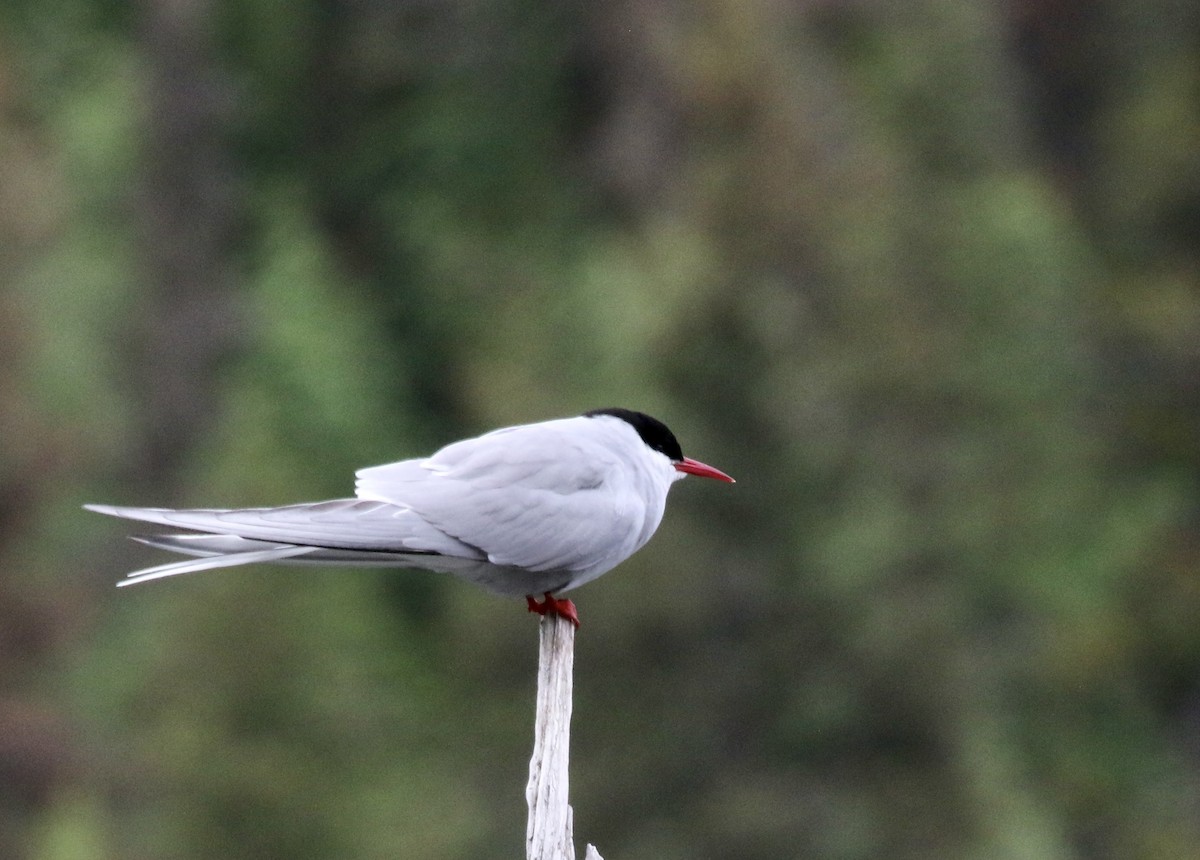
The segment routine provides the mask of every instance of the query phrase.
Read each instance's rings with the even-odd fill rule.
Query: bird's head
[[[644,413],[627,409],[614,407],[593,410],[586,412],[585,417],[610,416],[620,419],[630,425],[638,434],[647,447],[667,457],[681,478],[688,474],[734,483],[734,479],[720,470],[701,462],[684,456],[680,444],[671,430],[662,422]]]

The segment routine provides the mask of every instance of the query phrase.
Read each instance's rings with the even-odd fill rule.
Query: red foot
[[[578,629],[580,624],[575,605],[570,599],[557,599],[548,592],[544,596],[544,600],[539,602],[532,596],[527,596],[527,603],[529,611],[541,615],[556,614],[568,620]]]

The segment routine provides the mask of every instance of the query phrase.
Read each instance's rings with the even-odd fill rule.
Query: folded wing
[[[270,508],[229,509],[168,509],[86,505],[89,510],[118,517],[207,532],[273,542],[331,548],[383,551],[434,553],[471,558],[484,558],[480,550],[450,536],[431,525],[410,509],[387,503],[354,498]]]
[[[356,491],[360,498],[381,501],[411,509],[438,531],[483,551],[492,563],[537,571],[559,569],[577,571],[620,560],[634,550],[646,518],[645,503],[639,494],[619,483],[620,465],[611,450],[571,431],[569,424],[580,419],[567,420],[506,429],[448,446],[425,460],[413,460],[359,470]]]
[[[499,596],[514,597],[563,590],[569,583],[569,576],[557,571],[539,573],[493,564],[483,559],[445,556],[437,554],[335,549],[274,543],[248,539],[230,535],[201,534],[135,536],[135,540],[155,547],[197,557],[133,572],[117,585],[126,586],[182,574],[254,563],[272,563],[296,565],[405,568],[420,569],[449,574],[481,586]]]

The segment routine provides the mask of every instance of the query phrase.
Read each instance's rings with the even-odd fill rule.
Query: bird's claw
[[[557,599],[550,592],[544,594],[544,600],[538,601],[532,596],[527,596],[528,611],[544,616],[548,614],[556,614],[572,623],[575,628],[579,628],[580,624],[575,604],[569,599]]]

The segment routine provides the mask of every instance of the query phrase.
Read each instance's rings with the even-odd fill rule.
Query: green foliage
[[[60,0],[0,10],[1,259],[0,412],[0,562],[0,724],[27,746],[0,746],[0,855],[37,858],[513,856],[519,854],[533,689],[534,627],[521,608],[425,573],[274,568],[213,574],[113,593],[108,583],[149,556],[116,545],[123,528],[76,513],[80,501],[263,505],[351,493],[354,468],[416,454],[488,427],[623,403],[662,415],[693,454],[736,475],[735,487],[678,486],[659,537],[621,569],[581,593],[573,785],[577,833],[616,857],[1173,858],[1200,852],[1193,730],[1200,664],[1195,511],[1198,358],[1196,13],[1168,3],[1002,8],[987,3],[559,5],[223,2],[139,6]],[[235,283],[203,298],[238,320],[236,337],[218,349],[187,324],[187,294],[155,273],[154,226],[176,219],[224,240],[188,246]],[[185,118],[217,151],[179,171],[216,195],[224,221],[161,179],[184,156],[162,148]],[[179,459],[155,458],[145,440],[174,396],[193,402],[204,426],[173,427]],[[177,345],[183,360],[155,371],[152,342]]]

